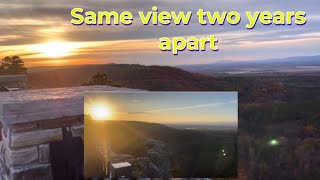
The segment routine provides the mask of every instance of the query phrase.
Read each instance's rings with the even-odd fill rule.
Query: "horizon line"
[[[308,57],[306,58],[316,57],[320,57],[320,54],[316,55],[302,56],[290,56],[279,58],[267,58],[263,59],[247,60],[221,60],[215,61],[208,63],[209,62],[203,63],[193,63],[185,64],[187,63],[171,64],[153,64],[133,63],[119,63],[113,62],[103,63],[91,63],[77,64],[71,65],[73,64],[63,65],[46,65],[40,66],[42,65],[36,66],[26,66],[27,68],[48,67],[66,67],[85,66],[105,65],[113,65],[111,64],[118,65],[132,65],[151,66],[163,66],[176,67],[180,66],[197,65],[208,65],[217,63],[228,62],[238,63],[255,62],[273,61],[276,60],[286,60],[296,58],[303,58]]]

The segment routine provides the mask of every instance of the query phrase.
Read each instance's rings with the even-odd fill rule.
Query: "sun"
[[[57,58],[64,57],[72,55],[72,52],[79,47],[78,43],[67,42],[59,41],[52,41],[54,42],[50,42],[34,45],[32,48],[33,50],[38,52],[41,53],[42,56],[52,58]]]
[[[107,120],[111,117],[112,113],[111,112],[111,108],[105,105],[98,104],[96,105],[92,105],[89,110],[89,113],[91,117],[95,120],[102,121]]]

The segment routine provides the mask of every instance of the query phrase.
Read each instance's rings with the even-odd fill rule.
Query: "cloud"
[[[178,107],[169,108],[157,109],[149,110],[145,111],[129,112],[127,113],[130,114],[142,114],[153,113],[157,113],[165,111],[176,111],[181,110],[194,109],[208,107],[217,107],[227,104],[225,103],[209,103],[205,104],[199,104],[190,106]]]
[[[216,107],[226,104],[224,103],[210,103],[206,104],[201,104],[189,106],[181,107],[170,108],[158,109],[146,111],[147,112],[152,113],[156,112],[169,111],[184,110],[190,109],[194,109],[206,107]]]
[[[145,114],[147,112],[128,112],[128,114]]]
[[[163,0],[125,0],[121,1],[113,0],[92,0],[88,1],[70,0],[43,1],[35,0],[0,1],[0,40],[1,52],[17,52],[21,49],[21,45],[27,45],[40,43],[54,39],[61,39],[66,41],[79,42],[98,45],[82,48],[80,53],[67,59],[86,59],[90,57],[92,61],[99,62],[111,61],[117,63],[166,64],[199,63],[206,63],[218,60],[227,60],[231,59],[247,60],[264,58],[287,57],[295,55],[315,54],[319,51],[313,46],[319,46],[318,34],[320,30],[318,6],[318,0],[309,0],[292,2],[286,1],[271,1],[265,4],[259,0],[218,0],[213,2],[204,0],[197,1]],[[202,26],[197,23],[196,11],[201,7],[208,11],[227,11],[236,10],[243,15],[246,10],[255,11],[306,11],[308,20],[306,26],[264,26],[259,24],[252,30],[245,30],[246,19],[244,15],[239,25],[233,26],[226,24],[222,26]],[[189,36],[205,36],[211,34],[217,35],[219,42],[219,52],[183,52],[177,58],[171,54],[162,52],[158,49],[158,38],[162,37]],[[135,14],[134,24],[130,26],[73,26],[69,23],[71,19],[70,10],[76,7],[81,7],[86,10],[101,11],[130,11]],[[149,11],[153,5],[158,6],[159,10],[176,11],[193,11],[193,17],[189,26],[142,26],[137,17],[136,11]],[[29,62],[38,60],[27,56],[35,52],[20,52]],[[117,46],[106,45],[111,41],[123,41]],[[128,47],[131,43],[134,47]],[[305,43],[303,46],[298,44]]]

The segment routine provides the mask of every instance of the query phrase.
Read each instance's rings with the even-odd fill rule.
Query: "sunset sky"
[[[209,63],[224,60],[254,60],[309,55],[317,55],[320,43],[320,8],[317,0],[285,0],[264,2],[260,0],[218,0],[214,1],[202,0],[121,0],[54,0],[1,0],[0,5],[0,58],[5,56],[20,55],[25,61],[27,66],[55,66],[79,64],[91,64],[104,63],[157,64],[164,65]],[[70,14],[71,9],[80,7],[86,10],[99,11],[131,11],[134,15],[134,23],[130,26],[73,26],[70,22],[72,18]],[[171,52],[161,52],[158,47],[160,37],[191,36],[203,37],[211,34],[216,35],[219,40],[218,46],[220,50],[216,52],[212,51],[200,52],[187,52],[179,53],[179,56],[173,56]],[[278,26],[274,25],[264,26],[259,24],[252,30],[247,30],[245,26],[247,22],[244,12],[249,11],[305,11],[307,15],[307,24],[303,26],[292,25],[288,26]],[[137,16],[138,11],[150,11],[155,4],[160,11],[193,11],[193,16],[189,26],[143,26]],[[207,11],[238,11],[242,16],[241,24],[235,26],[228,25],[220,26],[202,26],[197,23],[196,12],[200,7]]]
[[[106,116],[97,120],[131,120],[149,122],[167,124],[171,123],[176,124],[196,124],[219,125],[228,125],[237,126],[238,118],[238,105],[237,101],[238,97],[236,92],[215,92],[193,93],[177,93],[173,92],[167,93],[162,92],[146,93],[142,92],[118,93],[111,92],[109,93],[96,93],[85,95],[85,114],[90,115],[95,119],[97,113],[102,113]],[[97,111],[97,107],[102,109]]]

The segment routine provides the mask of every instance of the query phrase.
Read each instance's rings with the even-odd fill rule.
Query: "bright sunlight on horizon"
[[[74,52],[76,49],[81,47],[79,43],[66,42],[62,41],[51,41],[53,42],[48,42],[34,45],[30,45],[30,50],[39,53],[40,56],[46,58],[55,58],[66,57],[74,54]]]
[[[111,108],[107,105],[101,104],[91,104],[89,107],[88,113],[91,117],[94,120],[101,121],[105,121],[112,117],[112,112]]]

